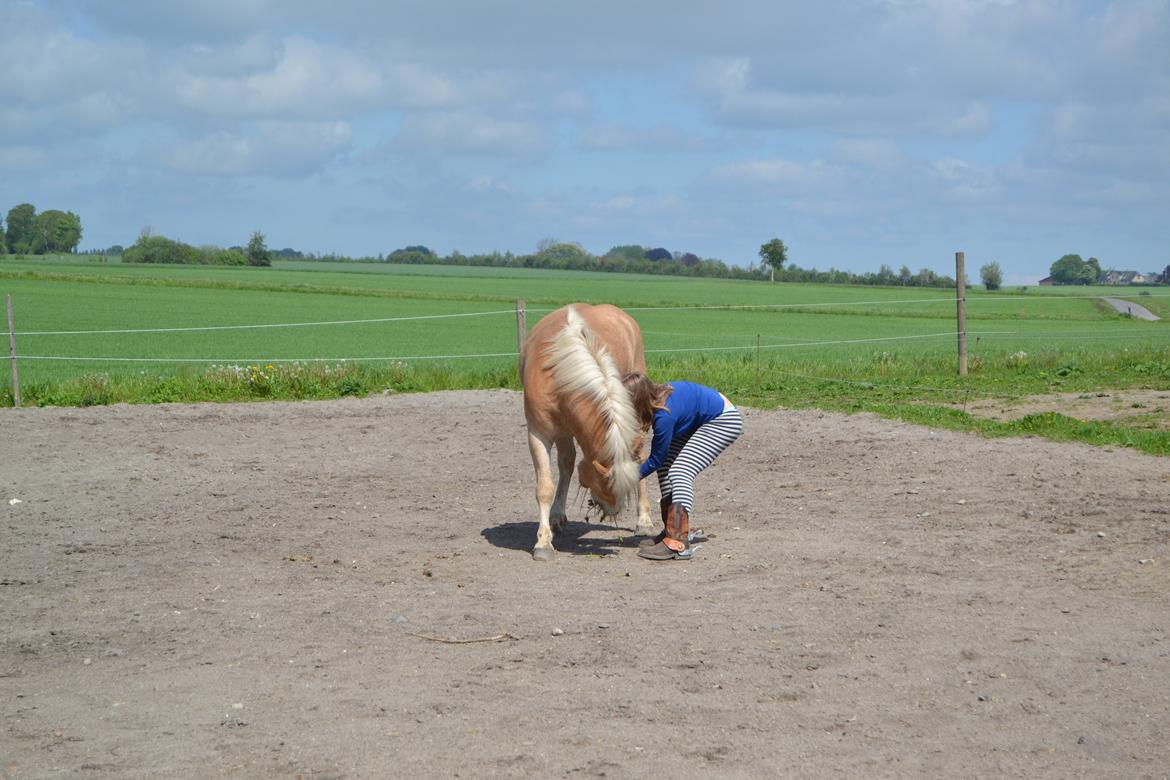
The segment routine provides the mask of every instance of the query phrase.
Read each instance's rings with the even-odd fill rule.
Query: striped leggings
[[[734,406],[728,405],[722,414],[702,425],[687,438],[673,440],[665,460],[657,471],[661,495],[675,503],[681,503],[690,514],[694,508],[694,482],[699,473],[711,464],[717,456],[740,436],[743,429],[742,416]]]

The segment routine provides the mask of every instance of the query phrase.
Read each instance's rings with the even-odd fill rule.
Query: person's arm
[[[656,413],[654,419],[654,433],[652,439],[650,455],[640,468],[640,478],[644,479],[660,467],[667,456],[673,437],[673,427],[672,420],[662,413]]]

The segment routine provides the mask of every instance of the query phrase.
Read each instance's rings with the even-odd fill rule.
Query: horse
[[[562,532],[567,521],[565,502],[576,457],[575,441],[584,454],[578,469],[578,480],[606,516],[616,516],[631,495],[637,491],[639,515],[635,533],[653,535],[645,486],[639,476],[644,435],[621,377],[629,371],[646,371],[641,331],[633,318],[615,306],[574,303],[557,310],[541,319],[526,338],[519,357],[529,446],[536,476],[536,498],[541,512],[533,558],[545,562],[554,559],[553,534]],[[552,446],[556,445],[559,477],[554,490],[550,465]]]

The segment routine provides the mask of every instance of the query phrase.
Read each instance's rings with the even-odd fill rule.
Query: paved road
[[[1110,304],[1118,311],[1124,314],[1127,313],[1134,317],[1149,321],[1159,320],[1160,318],[1141,305],[1128,301],[1104,296],[1103,300]]]

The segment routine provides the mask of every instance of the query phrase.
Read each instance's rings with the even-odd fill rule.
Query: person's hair
[[[667,408],[666,402],[673,389],[669,384],[657,384],[650,380],[648,376],[641,372],[629,372],[622,377],[622,381],[629,394],[640,423],[643,428],[648,428],[652,426],[654,414],[657,410]]]

